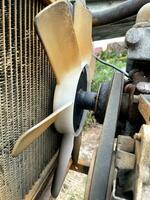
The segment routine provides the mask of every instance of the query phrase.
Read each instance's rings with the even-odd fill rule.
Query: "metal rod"
[[[143,5],[150,2],[150,0],[130,0],[123,2],[116,6],[114,6],[110,8],[100,12],[96,12],[92,13],[93,15],[93,26],[99,26],[104,25],[118,21],[128,17],[130,17],[136,14]]]

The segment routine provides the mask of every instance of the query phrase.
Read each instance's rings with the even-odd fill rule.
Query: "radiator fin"
[[[0,119],[0,200],[19,200],[23,199],[37,179],[42,171],[58,149],[59,139],[58,135],[50,128],[39,138],[32,144],[20,155],[16,158],[13,158],[10,154],[14,144],[20,135],[27,130],[50,114],[52,110],[53,95],[55,84],[55,78],[50,67],[44,51],[36,35],[34,25],[34,17],[43,7],[41,0],[0,0],[0,114],[1,112]]]

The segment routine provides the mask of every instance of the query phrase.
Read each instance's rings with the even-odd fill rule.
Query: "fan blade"
[[[57,83],[59,84],[67,73],[73,69],[75,68],[79,68],[81,63],[80,62],[79,50],[73,26],[72,19],[69,8],[69,4],[68,4],[64,1],[57,1],[55,2],[44,9],[36,16],[35,21],[36,29],[44,47],[46,51],[57,79]]]
[[[25,149],[36,139],[52,124],[53,124],[59,115],[65,110],[69,108],[72,104],[73,103],[68,103],[60,108],[50,115],[33,127],[20,136],[16,142],[12,151],[12,156],[16,156],[22,152]]]
[[[74,28],[76,35],[79,48],[80,52],[81,59],[84,63],[85,64],[89,64],[91,59],[92,53],[92,16],[90,12],[88,10],[83,4],[81,0],[77,0],[75,4],[74,17]]]
[[[92,56],[91,59],[89,67],[89,76],[90,82],[91,82],[94,76],[96,64],[96,61],[94,56]]]
[[[56,198],[58,195],[61,189],[65,176],[66,175],[69,162],[73,148],[73,146],[74,136],[70,134],[64,134],[62,139],[62,143],[61,144],[59,157],[58,164],[53,180],[51,191],[53,197]]]

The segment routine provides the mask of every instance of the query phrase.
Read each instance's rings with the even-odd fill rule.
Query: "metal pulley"
[[[99,87],[99,89],[97,93],[93,92],[88,92],[81,90],[78,92],[77,99],[77,103],[79,108],[82,109],[93,111],[93,114],[98,123],[100,123],[102,124],[104,120],[106,108],[107,108],[108,98],[109,100],[109,95],[111,87],[111,83],[107,82],[109,83],[102,83]]]

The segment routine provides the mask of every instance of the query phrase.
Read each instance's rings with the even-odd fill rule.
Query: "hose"
[[[103,11],[99,12],[92,13],[93,15],[93,26],[99,26],[104,25],[118,21],[123,19],[126,18],[130,17],[136,14],[143,5],[150,2],[150,0],[128,0],[116,6],[114,6]]]

